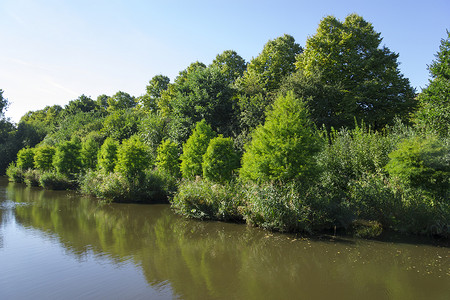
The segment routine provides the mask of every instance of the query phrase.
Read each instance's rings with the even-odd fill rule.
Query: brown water
[[[426,243],[421,240],[405,242],[384,242],[342,238],[305,239],[297,236],[272,233],[243,225],[187,220],[174,215],[168,205],[101,204],[94,199],[83,197],[71,192],[46,191],[10,183],[1,177],[0,182],[0,299],[255,299],[450,299],[450,248]]]

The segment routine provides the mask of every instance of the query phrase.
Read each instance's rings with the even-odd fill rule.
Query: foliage
[[[196,180],[183,180],[180,184],[177,192],[171,202],[172,206],[176,212],[188,217],[202,219],[207,219],[227,221],[242,221],[242,216],[238,209],[242,204],[242,198],[238,192],[238,188],[234,183],[219,184],[197,178]]]
[[[209,142],[216,134],[204,119],[196,124],[196,126],[192,133],[192,134],[183,146],[183,152],[180,158],[181,160],[181,172],[183,178],[192,179],[196,176],[201,176],[202,172],[202,164],[203,156],[207,149]]]
[[[52,146],[44,145],[40,146],[35,149],[34,160],[34,165],[36,169],[43,171],[50,171],[53,167],[53,158],[55,154],[56,150],[56,148]]]
[[[149,153],[147,146],[140,140],[138,136],[132,136],[132,137],[122,142],[117,151],[117,163],[114,170],[122,175],[128,179],[133,178],[139,178],[143,173],[145,169],[151,165]]]
[[[390,160],[386,167],[386,169],[392,177],[396,177],[408,188],[419,188],[432,193],[446,198],[450,198],[450,145],[432,136],[430,137],[415,137],[407,139],[400,143],[396,150],[389,154]]]
[[[322,19],[315,35],[308,38],[304,52],[297,57],[296,67],[304,72],[305,76],[313,76],[320,69],[323,84],[336,85],[342,92],[342,97],[333,101],[340,101],[340,106],[354,109],[344,111],[344,115],[341,116],[343,125],[353,114],[359,121],[363,120],[375,129],[381,128],[388,124],[392,124],[396,115],[406,120],[414,104],[414,91],[409,84],[409,80],[400,73],[397,60],[398,54],[392,52],[386,47],[379,48],[382,39],[379,33],[375,32],[371,23],[365,21],[362,17],[355,14],[349,14],[342,23],[333,16],[328,16]],[[342,110],[338,110],[333,114],[339,114]]]
[[[70,180],[68,176],[54,171],[48,171],[42,173],[39,178],[39,185],[45,189],[54,190],[62,190],[75,189],[77,185],[75,184],[77,183],[72,180]]]
[[[87,112],[94,111],[99,109],[99,107],[96,102],[89,97],[88,97],[83,94],[78,98],[75,100],[70,101],[65,107],[63,112],[63,116],[71,115],[75,115],[81,112]]]
[[[436,58],[429,67],[429,69],[432,79],[427,86],[418,97],[419,103],[419,108],[414,116],[415,123],[420,127],[426,130],[432,130],[442,136],[448,136],[450,133],[450,31],[447,31],[447,38],[441,40],[440,51],[436,54]]]
[[[91,135],[86,138],[86,140],[82,143],[81,148],[81,159],[83,167],[84,170],[91,169],[96,169],[97,167],[97,159],[100,146],[94,136]]]
[[[130,138],[130,137],[138,132],[139,124],[143,116],[142,112],[134,110],[118,110],[110,113],[105,119],[103,123],[103,133],[110,137],[119,141]]]
[[[53,159],[53,165],[58,173],[66,175],[71,176],[80,172],[82,165],[80,151],[81,149],[79,141],[75,140],[67,141],[63,142],[57,145],[55,153]]]
[[[252,134],[252,142],[246,146],[246,151],[243,156],[240,174],[242,178],[262,182],[267,181],[280,180],[284,182],[307,179],[315,173],[315,166],[314,155],[320,150],[320,139],[313,127],[310,121],[308,112],[303,101],[294,97],[293,93],[289,93],[285,96],[279,96],[276,100],[272,108],[267,114],[266,121],[263,126],[259,126]]]
[[[298,192],[297,187],[292,183],[287,185],[271,183],[255,184],[249,183],[243,189],[243,196],[245,200],[246,207],[244,211],[244,216],[248,224],[262,227],[266,229],[287,232],[307,232],[311,233],[313,229],[310,218],[311,209],[303,200],[302,194]]]
[[[27,169],[24,173],[24,182],[25,182],[27,186],[32,186],[36,187],[40,185],[39,179],[41,174],[42,173],[38,170],[34,169]]]
[[[18,183],[20,183],[24,182],[24,170],[21,168],[16,166],[16,164],[12,162],[10,164],[6,170],[6,175],[8,176],[9,180],[10,181]]]
[[[22,148],[17,154],[17,164],[16,162],[17,167],[21,168],[24,170],[28,169],[32,169],[34,166],[34,154],[35,149],[33,148]]]
[[[245,71],[247,67],[245,60],[233,50],[227,50],[222,53],[217,55],[210,66],[217,67],[227,80],[230,84],[234,83],[236,79],[242,76]]]
[[[120,91],[118,92],[112,96],[107,98],[107,102],[108,106],[107,110],[110,112],[129,109],[134,107],[138,104],[137,103],[134,97],[129,94],[125,92]]]
[[[165,172],[166,172],[172,176],[177,178],[181,177],[180,170],[180,159],[179,148],[177,144],[170,140],[165,140],[158,146],[157,151],[156,164],[157,168]]]
[[[203,157],[202,167],[203,171],[203,177],[208,180],[221,183],[230,181],[232,179],[233,173],[239,166],[239,157],[234,149],[234,144],[232,138],[224,138],[219,136],[210,140],[206,151]]]
[[[119,146],[119,142],[111,138],[107,138],[102,145],[98,153],[98,165],[99,169],[106,173],[112,172],[114,169],[116,165],[117,161],[117,151]]]

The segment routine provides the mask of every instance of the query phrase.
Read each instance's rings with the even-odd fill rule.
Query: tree
[[[137,103],[134,97],[125,92],[120,91],[107,99],[108,108],[107,108],[110,112],[114,111],[127,109],[135,107]]]
[[[342,103],[341,107],[346,107],[352,110],[345,114],[342,123],[347,123],[349,115],[356,117],[358,121],[363,120],[377,130],[388,124],[392,124],[395,116],[407,120],[410,112],[414,105],[414,89],[409,85],[409,80],[400,73],[397,60],[398,54],[392,52],[385,46],[379,48],[382,40],[379,33],[375,32],[371,23],[367,22],[361,17],[355,14],[351,14],[346,17],[345,22],[341,22],[333,16],[325,17],[320,23],[315,35],[308,38],[304,52],[297,57],[296,65],[297,69],[302,71],[306,77],[312,76],[320,70],[322,83],[338,87],[342,93],[342,97],[333,100]]]
[[[79,139],[73,139],[70,141],[65,141],[57,145],[55,154],[53,158],[53,165],[58,173],[66,175],[72,175],[80,172],[82,165],[80,153],[80,143]]]
[[[314,155],[320,150],[320,140],[315,132],[304,102],[300,99],[296,98],[291,91],[284,96],[279,96],[275,101],[271,110],[267,112],[266,120],[264,124],[256,128],[252,135],[252,140],[246,147],[246,151],[243,156],[242,161],[242,167],[240,171],[240,176],[244,179],[248,180],[265,182],[275,180],[284,182],[307,179],[314,174],[315,166]]]
[[[156,166],[160,169],[175,177],[180,177],[180,158],[178,145],[174,142],[170,140],[164,140],[158,147],[157,149]]]
[[[169,77],[162,75],[155,75],[149,82],[146,88],[147,93],[139,98],[139,101],[146,110],[152,112],[156,112],[157,108],[157,103],[161,97],[163,91],[165,91],[168,89],[170,81]]]
[[[239,166],[239,157],[234,149],[234,144],[232,138],[226,138],[219,136],[210,140],[208,147],[204,155],[202,164],[203,176],[206,179],[217,182],[225,182],[231,180],[234,172]]]
[[[273,102],[274,94],[278,89],[284,79],[295,71],[295,64],[296,56],[302,52],[302,48],[295,41],[293,37],[286,34],[273,40],[269,40],[265,45],[262,51],[257,57],[252,59],[242,77],[237,79],[235,85],[239,93],[239,102],[241,126],[244,129],[251,129],[264,122],[265,112],[266,108]]]
[[[133,136],[128,139],[123,141],[119,147],[117,151],[117,163],[114,170],[129,179],[141,178],[144,172],[151,164],[148,148],[145,145],[139,138],[138,136]]]
[[[4,90],[0,89],[0,118],[3,118],[4,116],[4,114],[9,104],[8,100],[7,99],[3,97],[3,91]]]
[[[202,164],[203,156],[207,149],[210,140],[215,137],[215,133],[204,119],[196,124],[195,128],[192,133],[192,134],[183,146],[183,152],[180,158],[181,160],[181,172],[183,178],[192,179],[196,176],[202,176]]]
[[[104,142],[101,147],[99,152],[98,153],[98,168],[106,173],[112,172],[114,169],[116,165],[117,161],[117,151],[119,146],[119,142],[109,137],[108,137]]]
[[[53,163],[52,165],[54,154],[55,156],[56,148],[48,145],[45,145],[38,147],[35,149],[34,160],[34,164],[37,170],[48,171],[52,169],[53,167]]]
[[[34,167],[34,148],[30,148],[26,147],[28,148],[22,148],[17,154],[17,167],[18,167],[24,170],[29,169],[33,169]]]
[[[229,83],[231,84],[235,82],[235,80],[243,75],[247,67],[245,60],[233,50],[227,50],[222,53],[217,55],[210,66],[217,67],[224,76]]]
[[[132,110],[128,109],[126,110],[119,110],[111,112],[105,119],[103,123],[103,127],[102,131],[108,136],[120,141],[126,139],[130,137],[138,132],[138,125],[140,121],[144,114],[142,111]]]
[[[429,85],[420,93],[418,98],[419,102],[419,107],[414,117],[415,123],[420,127],[432,130],[442,136],[448,136],[450,133],[450,31],[447,31],[447,38],[441,40],[440,48],[435,56],[436,58],[428,68],[432,79],[429,81]]]
[[[88,97],[83,94],[75,100],[70,101],[65,107],[64,110],[64,115],[74,115],[81,112],[87,112],[97,110],[99,107],[96,102],[89,97]]]
[[[88,169],[95,170],[97,166],[97,164],[98,152],[100,147],[98,141],[97,143],[96,138],[91,135],[86,138],[86,140],[82,143],[81,152],[81,158],[84,171]]]

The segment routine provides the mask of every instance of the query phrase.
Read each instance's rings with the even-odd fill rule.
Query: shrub
[[[180,184],[177,192],[171,202],[175,211],[185,216],[193,218],[218,220],[227,221],[242,221],[242,215],[239,211],[239,207],[243,204],[239,189],[237,185],[233,183],[219,184],[198,178],[195,180],[183,180]]]
[[[178,178],[181,176],[180,169],[179,151],[176,143],[170,140],[165,140],[158,146],[157,151],[156,164],[157,168],[169,174],[174,177]]]
[[[401,142],[396,150],[389,154],[390,160],[386,167],[386,169],[392,177],[396,177],[408,188],[419,188],[441,197],[448,198],[450,194],[450,147],[441,140],[434,137],[427,137],[423,138],[417,137],[412,137]]]
[[[302,200],[303,198],[294,184],[285,185],[272,183],[265,183],[260,185],[252,184],[247,184],[244,189],[243,195],[247,207],[246,208],[244,214],[247,223],[269,229],[284,232],[312,232],[313,230],[310,218],[311,210],[309,206]]]
[[[53,171],[49,171],[41,174],[39,181],[40,186],[46,189],[53,190],[62,190],[75,189],[76,187],[76,183],[72,180],[69,179],[66,175]]]
[[[180,158],[181,160],[181,169],[182,177],[188,179],[193,179],[197,176],[202,176],[202,164],[203,156],[207,149],[209,142],[216,134],[204,119],[196,124],[196,126],[192,133],[192,134],[183,146],[183,152]]]
[[[203,172],[203,176],[205,179],[217,182],[224,182],[232,180],[233,171],[239,167],[239,158],[234,148],[233,142],[231,138],[224,138],[220,136],[210,140],[208,147],[205,154],[203,156],[203,161],[202,166]]]
[[[114,169],[116,165],[117,161],[117,150],[119,146],[119,143],[115,140],[111,138],[107,138],[102,145],[99,152],[98,153],[98,163],[99,169],[104,171],[105,172],[112,172]]]
[[[22,168],[18,167],[17,167],[15,163],[10,163],[7,169],[6,170],[6,175],[8,176],[9,180],[10,181],[18,183],[23,183],[24,181],[24,172]]]
[[[40,174],[41,174],[39,170],[32,169],[28,169],[28,170],[24,172],[24,182],[25,182],[27,186],[39,186],[39,182]]]
[[[52,169],[53,167],[53,155],[54,157],[56,151],[55,147],[46,145],[36,148],[34,156],[34,164],[36,168],[42,171],[48,171]]]
[[[21,168],[24,170],[30,169],[34,168],[34,148],[22,148],[17,154],[17,164],[16,162],[17,167]]]

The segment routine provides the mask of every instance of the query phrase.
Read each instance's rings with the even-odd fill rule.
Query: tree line
[[[378,235],[383,229],[448,236],[450,219],[449,199],[450,181],[449,97],[450,93],[450,34],[441,41],[441,46],[429,68],[431,78],[427,87],[418,94],[399,70],[398,55],[381,44],[382,38],[372,25],[357,14],[350,14],[342,22],[331,15],[322,19],[315,34],[308,38],[304,48],[287,34],[267,42],[260,54],[247,62],[234,51],[228,50],[218,55],[209,65],[199,62],[192,63],[171,82],[167,76],[157,75],[149,81],[144,95],[135,97],[121,91],[112,96],[100,95],[94,100],[84,94],[63,107],[56,105],[25,114],[16,126],[3,116],[8,103],[0,91],[1,116],[0,131],[1,169],[14,181],[55,189],[73,188],[98,197],[120,201],[170,201],[175,211],[190,217],[239,221],[278,231],[318,232],[337,228],[363,236]]]

